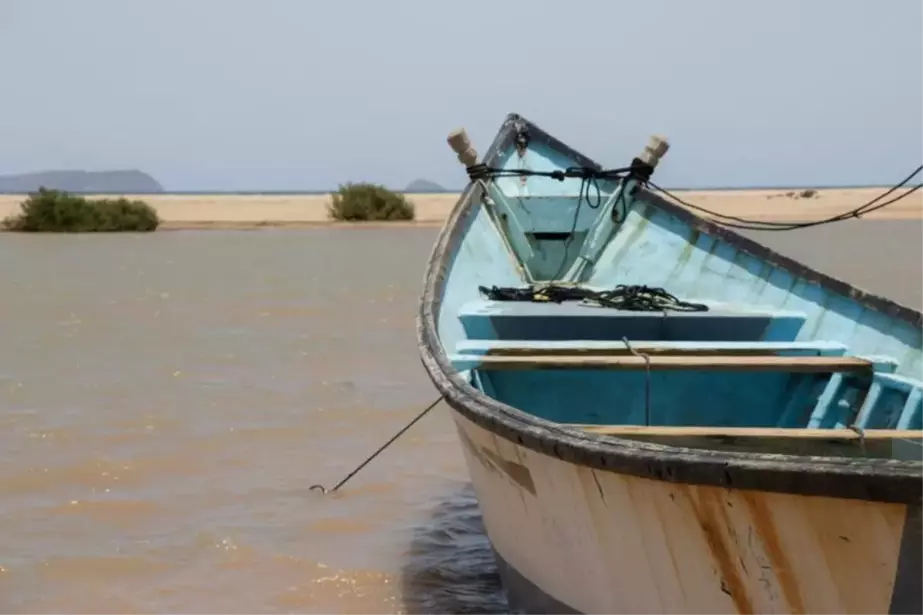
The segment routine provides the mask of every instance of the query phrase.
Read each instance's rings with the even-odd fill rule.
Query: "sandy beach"
[[[155,208],[162,221],[160,229],[165,230],[187,229],[240,229],[272,227],[307,227],[321,225],[360,226],[352,223],[337,223],[328,219],[326,206],[330,199],[329,194],[271,194],[267,195],[233,194],[167,194],[152,195],[124,195],[128,198],[143,200]],[[361,223],[362,227],[386,225],[427,225],[438,226],[444,222],[459,197],[456,193],[440,194],[415,194],[410,196],[416,210],[416,218],[413,222]],[[25,195],[1,194],[0,199],[0,218],[17,213]]]
[[[161,229],[209,229],[315,226],[333,224],[327,217],[326,205],[330,195],[207,195],[161,194],[126,197],[143,199],[157,209],[162,221]],[[782,189],[752,190],[675,191],[676,197],[716,212],[754,219],[790,221],[820,219],[843,212],[867,202],[883,192],[885,188],[819,189],[812,198],[800,198],[803,189]],[[408,224],[437,226],[443,223],[458,199],[458,193],[407,195],[416,206],[417,220]],[[923,196],[918,192],[908,198],[869,215],[867,219],[923,219]],[[3,194],[0,198],[0,218],[16,213],[25,195]],[[408,223],[378,223],[390,226]]]

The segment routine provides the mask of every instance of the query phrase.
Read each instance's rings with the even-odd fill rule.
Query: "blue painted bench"
[[[459,311],[459,318],[469,339],[566,340],[619,340],[623,337],[641,340],[693,341],[697,340],[718,341],[793,341],[806,320],[805,314],[788,311],[716,307],[706,312],[637,312],[587,306],[577,302],[552,303],[534,302],[505,302],[478,300],[464,304]]]
[[[678,374],[669,381],[680,387],[691,385],[688,376],[680,376],[680,372],[706,377],[705,372],[720,373],[714,389],[695,384],[700,395],[709,396],[703,391],[736,386],[730,378],[736,373],[775,373],[784,378],[774,385],[768,380],[737,381],[759,389],[765,387],[765,401],[773,399],[782,404],[774,414],[768,406],[758,413],[766,419],[769,413],[774,416],[770,423],[780,428],[843,428],[854,425],[864,429],[919,429],[923,421],[923,391],[919,382],[893,374],[899,362],[887,356],[843,356],[846,346],[833,342],[634,342],[631,348],[648,355],[648,359],[630,354],[623,342],[599,341],[532,342],[519,340],[467,340],[458,343],[450,359],[457,370],[471,370],[475,384],[490,394],[494,383],[510,383],[509,378],[494,380],[510,370],[563,370],[572,374],[589,369],[600,374],[587,381],[587,387],[604,395],[614,394],[609,380],[597,380],[603,375],[598,370],[612,370],[616,372],[673,371]],[[708,406],[707,400],[697,397],[688,404]],[[725,392],[736,399],[741,390]],[[658,393],[657,400],[666,403],[663,393]],[[541,387],[541,378],[530,385]],[[583,400],[584,405],[599,401]],[[754,410],[745,404],[747,413]]]

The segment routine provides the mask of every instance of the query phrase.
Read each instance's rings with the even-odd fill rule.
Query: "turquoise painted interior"
[[[507,239],[511,251],[522,268],[524,277],[529,280],[552,280],[568,269],[580,254],[591,228],[600,218],[606,203],[616,192],[618,185],[611,181],[600,181],[584,185],[580,179],[570,178],[561,181],[544,177],[530,177],[524,181],[517,177],[503,177],[494,181],[485,196],[492,202],[491,220]],[[501,153],[498,167],[546,171],[563,169],[575,164],[573,160],[546,147],[535,146],[521,153],[516,150]],[[624,209],[625,202],[619,201],[619,210]],[[586,198],[579,198],[582,191],[586,193]]]
[[[920,329],[834,293],[742,251],[726,241],[698,232],[668,211],[634,196],[631,184],[622,188],[611,182],[600,185],[601,204],[595,210],[583,203],[575,220],[581,181],[508,177],[495,180],[486,192],[476,188],[469,195],[473,208],[464,223],[464,237],[451,259],[438,320],[439,334],[445,350],[460,370],[470,371],[472,383],[488,395],[537,416],[561,423],[757,427],[843,427],[923,429],[923,341]],[[569,344],[575,348],[623,344],[623,337],[635,344],[651,343],[689,349],[730,348],[786,354],[859,356],[873,360],[876,369],[871,379],[847,374],[811,374],[783,372],[653,371],[648,378],[644,371],[582,370],[491,370],[478,364],[478,357],[503,345],[536,348]],[[519,286],[550,279],[603,288],[629,283],[661,287],[680,298],[709,304],[705,313],[639,313],[569,304],[491,302],[479,296],[478,286]],[[577,163],[541,144],[531,144],[523,155],[514,150],[502,153],[498,167],[542,170],[562,169]]]

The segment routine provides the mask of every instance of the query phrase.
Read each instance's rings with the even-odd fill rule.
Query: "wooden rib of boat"
[[[860,290],[784,256],[658,196],[645,184],[667,147],[656,139],[622,177],[597,178],[601,198],[586,195],[586,174],[563,172],[572,167],[597,170],[601,167],[521,117],[511,114],[481,161],[461,132],[448,139],[472,178],[438,238],[427,269],[417,328],[422,362],[451,409],[511,607],[524,612],[641,613],[921,613],[921,497],[923,493],[923,396],[920,312]],[[676,299],[671,308],[587,301],[619,286],[635,298],[660,287]],[[555,176],[506,176],[496,170],[562,171]],[[569,288],[572,298],[550,297]]]

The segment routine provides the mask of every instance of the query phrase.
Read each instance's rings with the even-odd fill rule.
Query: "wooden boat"
[[[586,176],[601,167],[521,117],[510,114],[482,161],[460,131],[448,139],[473,178],[438,238],[426,272],[417,330],[423,364],[451,409],[512,609],[528,612],[667,613],[921,613],[922,390],[921,312],[863,291],[792,260],[657,195],[646,183],[668,146],[656,138],[621,178]],[[599,184],[601,200],[586,194],[587,185]],[[519,177],[517,169],[558,174]]]

